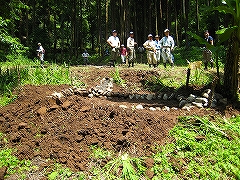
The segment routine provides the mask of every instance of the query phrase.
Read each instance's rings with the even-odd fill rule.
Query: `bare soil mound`
[[[0,115],[0,132],[7,134],[9,141],[9,146],[17,149],[16,155],[21,159],[32,159],[39,156],[44,159],[53,159],[60,163],[65,164],[73,170],[85,170],[89,159],[91,145],[96,145],[116,152],[125,151],[134,156],[149,156],[153,152],[153,148],[156,144],[161,145],[172,140],[168,136],[168,132],[172,129],[177,122],[178,116],[196,115],[201,116],[209,114],[213,116],[229,114],[228,116],[239,114],[239,111],[232,109],[225,109],[220,111],[216,109],[204,109],[194,108],[189,111],[173,108],[177,104],[175,100],[167,101],[155,99],[150,101],[144,100],[133,100],[115,97],[108,99],[104,97],[96,97],[90,98],[77,95],[67,96],[57,100],[48,96],[54,92],[58,92],[69,87],[65,85],[59,86],[35,86],[27,85],[22,88],[17,100],[5,107],[1,108]],[[157,72],[131,72],[130,70],[123,75],[129,84],[135,84],[139,93],[145,93],[140,83],[142,77],[143,78]],[[107,76],[108,72],[95,70],[90,73],[84,72],[78,72],[80,76],[84,77],[91,87],[98,83],[94,80]],[[122,87],[114,86],[114,92],[125,91]],[[140,103],[145,109],[138,110],[134,108]],[[170,107],[170,111],[165,111],[160,109],[166,105]],[[148,109],[151,107],[160,107],[158,111],[152,111]],[[123,104],[126,108],[118,107]]]

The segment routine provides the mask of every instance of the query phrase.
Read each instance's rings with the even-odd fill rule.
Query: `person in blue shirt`
[[[213,60],[212,55],[212,54],[211,50],[207,49],[207,47],[205,47],[203,51],[203,60],[205,68],[203,69],[207,70],[208,63],[209,61],[212,69],[214,64]],[[210,44],[213,45],[213,40],[212,36],[210,36],[208,31],[207,29],[204,33],[205,40]]]
[[[164,32],[165,36],[160,40],[160,43],[162,51],[162,55],[164,67],[166,68],[166,63],[167,61],[171,64],[172,68],[174,66],[174,62],[173,61],[171,52],[173,51],[175,44],[173,38],[169,35],[170,33],[169,29],[165,29]]]

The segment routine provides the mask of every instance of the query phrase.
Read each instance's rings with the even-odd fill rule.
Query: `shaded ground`
[[[168,132],[177,122],[177,117],[182,116],[195,115],[202,116],[206,115],[217,116],[225,116],[230,117],[239,113],[239,111],[230,105],[226,107],[218,107],[215,109],[204,109],[194,108],[190,111],[173,108],[178,106],[178,102],[174,100],[169,101],[159,100],[132,100],[123,97],[121,98],[115,97],[111,99],[101,98],[95,97],[91,98],[75,95],[62,98],[60,102],[55,100],[49,96],[54,92],[59,92],[69,87],[65,85],[57,86],[35,86],[27,85],[22,88],[17,100],[8,106],[1,108],[0,115],[0,131],[7,135],[9,140],[9,147],[13,147],[17,149],[16,155],[21,159],[33,159],[37,157],[44,159],[51,159],[66,165],[73,170],[86,170],[89,159],[91,145],[97,145],[106,149],[118,152],[125,151],[134,156],[150,156],[156,144],[161,145],[172,140],[168,136]],[[121,72],[122,79],[126,80],[127,87],[114,86],[114,92],[137,93],[142,94],[151,92],[146,91],[142,85],[142,81],[146,81],[151,76],[156,76],[160,73],[155,70],[139,70],[127,69]],[[81,81],[86,82],[88,87],[92,87],[98,84],[103,77],[109,77],[109,73],[114,70],[110,68],[95,68],[93,67],[86,70],[80,69],[74,69],[73,72]],[[143,105],[144,110],[137,110],[131,107],[139,104]],[[150,112],[149,107],[159,107],[160,110]],[[165,106],[169,106],[171,111],[165,111],[161,108]],[[119,105],[124,105],[128,108],[120,108]],[[182,91],[181,93],[190,93]]]

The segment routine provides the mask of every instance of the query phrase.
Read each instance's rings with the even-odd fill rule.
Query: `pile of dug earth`
[[[9,148],[13,147],[17,149],[16,155],[21,159],[32,159],[39,156],[44,159],[51,159],[61,163],[65,164],[70,168],[77,171],[87,169],[90,155],[90,147],[94,145],[117,152],[127,152],[133,156],[151,156],[154,146],[158,145],[162,145],[170,141],[168,134],[177,122],[178,116],[195,115],[203,116],[208,114],[219,115],[220,113],[213,109],[197,108],[195,103],[201,103],[204,108],[208,100],[191,95],[185,98],[175,94],[124,94],[120,92],[113,92],[113,83],[111,78],[104,78],[98,85],[87,90],[74,87],[65,86],[42,86],[38,87],[29,85],[22,88],[17,100],[5,107],[1,108],[0,115],[0,131],[7,135]],[[215,96],[217,103],[224,103],[223,98],[219,99]],[[177,106],[166,106],[168,100],[172,105],[177,102]],[[183,108],[184,107],[190,107],[190,111]],[[175,100],[179,97],[179,101]],[[3,146],[3,141],[0,145]]]

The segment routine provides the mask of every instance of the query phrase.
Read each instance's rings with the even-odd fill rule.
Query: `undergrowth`
[[[111,72],[110,75],[113,79],[116,84],[118,85],[125,86],[125,82],[127,82],[120,77],[120,73],[118,68],[115,68],[115,72]]]
[[[17,87],[28,84],[37,85],[42,85],[49,84],[53,85],[64,84],[72,84],[73,77],[72,79],[71,77],[69,68],[65,65],[60,66],[55,64],[51,64],[46,67],[47,68],[42,68],[38,66],[34,67],[28,66],[24,66],[26,67],[20,66],[6,67],[0,68],[0,106],[3,106],[8,104],[12,102],[16,97],[17,96],[13,94],[14,89],[15,91]]]

